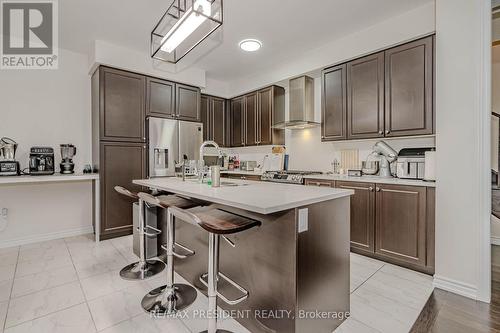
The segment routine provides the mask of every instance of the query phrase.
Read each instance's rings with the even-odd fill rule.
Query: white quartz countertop
[[[305,176],[306,179],[328,180],[347,181],[360,182],[364,182],[384,184],[406,185],[411,186],[436,187],[435,182],[431,182],[420,180],[405,179],[395,178],[387,178],[375,176],[369,176],[355,177],[344,175],[323,174],[321,175],[315,175]]]
[[[99,180],[99,174],[73,174],[69,175],[57,174],[52,175],[40,175],[34,176],[30,175],[12,176],[0,176],[0,185],[31,183],[38,183],[61,182],[87,181],[90,180]]]
[[[133,183],[147,187],[171,192],[189,197],[245,210],[262,214],[268,214],[321,202],[340,198],[353,195],[355,191],[340,189],[313,187],[309,186],[307,187],[290,184],[283,184],[255,181],[232,180],[228,181],[221,179],[221,184],[228,183],[237,184],[241,186],[222,186],[218,188],[213,188],[205,184],[200,184],[192,180],[188,180],[184,182],[180,178],[172,177],[166,177],[164,178],[159,178],[140,180],[134,180]]]

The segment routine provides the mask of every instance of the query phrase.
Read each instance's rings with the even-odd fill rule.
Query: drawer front
[[[326,180],[310,179],[306,179],[305,181],[305,185],[309,186],[328,187],[334,187],[335,185],[335,181],[331,180]]]

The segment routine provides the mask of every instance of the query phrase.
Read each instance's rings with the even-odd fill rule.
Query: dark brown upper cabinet
[[[259,140],[258,144],[263,145],[271,145],[273,142],[273,131],[272,127],[273,123],[273,87],[268,87],[270,88],[263,89],[257,92],[258,109],[257,130]]]
[[[347,63],[347,138],[352,139],[373,138],[384,137],[384,52],[361,58],[351,62]]]
[[[152,78],[147,77],[146,82],[147,92],[146,109],[146,113],[148,116],[163,117],[175,117],[175,83],[169,81]]]
[[[225,109],[226,104],[226,100],[222,98],[212,97],[211,101],[212,119],[212,140],[216,142],[221,146],[226,146],[226,107]]]
[[[336,187],[346,189],[354,190],[355,194],[350,197],[350,206],[351,222],[350,226],[351,232],[351,247],[360,250],[364,252],[373,253],[375,249],[375,191],[376,185],[372,183],[348,182],[336,181]]]
[[[285,105],[284,107],[285,92],[284,88],[277,86],[272,86],[235,98],[231,100],[230,126],[231,146],[274,145],[283,145],[285,141],[284,129],[274,129],[273,125],[284,122],[285,116]],[[238,140],[241,131],[243,136],[241,144]],[[241,116],[243,121],[239,121]]]
[[[247,95],[246,95],[244,99],[245,103],[244,114],[245,114],[244,119],[244,146],[258,145],[257,125],[258,117],[257,111],[258,107],[257,98],[257,93],[252,93]]]
[[[434,64],[433,36],[430,36],[342,64],[324,70],[322,76],[322,141],[390,137],[420,135],[434,134],[434,112],[433,108],[434,90],[433,68]]]
[[[426,188],[423,187],[377,184],[376,193],[376,228],[375,233],[376,237],[375,246],[375,251],[377,255],[401,262],[423,267],[426,265],[426,197]]]
[[[200,92],[199,88],[194,87],[180,84],[176,84],[176,118],[181,120],[192,121],[201,121],[200,112]]]
[[[240,147],[244,145],[244,107],[245,97],[239,97],[231,100],[230,123],[230,141],[231,147]]]
[[[210,96],[205,95],[201,95],[200,112],[200,119],[203,125],[203,139],[204,141],[209,140],[211,140],[212,135],[211,130],[210,132],[211,127],[210,102]]]
[[[285,145],[285,134],[283,129],[276,129],[272,127],[274,125],[285,122],[285,108],[284,104],[285,96],[285,92],[284,88],[277,86],[273,86],[262,89],[257,92],[258,106],[257,128],[258,142],[259,145]]]
[[[134,200],[119,194],[114,190],[114,186],[122,186],[132,191],[142,191],[141,187],[131,183],[133,179],[142,179],[146,177],[146,147],[144,143],[137,143],[101,142],[100,147],[101,193],[101,239],[105,239],[132,233],[132,204]]]
[[[105,67],[100,67],[99,80],[99,94],[100,140],[110,141],[145,142],[144,126],[145,112],[145,100],[146,80],[145,76]]]
[[[226,146],[226,100],[222,98],[205,95],[201,95],[201,120],[203,124],[204,140],[212,140],[216,142],[221,146]]]
[[[433,37],[432,36],[390,49],[385,52],[385,136],[393,136],[424,135],[433,133]]]
[[[346,131],[346,119],[347,97],[346,76],[347,64],[343,64],[323,71],[322,76],[322,141],[344,140],[347,138]]]

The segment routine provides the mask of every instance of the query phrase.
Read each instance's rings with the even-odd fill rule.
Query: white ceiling
[[[185,59],[184,65],[195,66],[207,71],[207,77],[223,81],[230,81],[266,70],[284,61],[289,61],[300,56],[308,50],[316,48],[327,42],[368,27],[376,23],[418,7],[434,0],[285,0],[225,0],[224,5],[224,24],[211,41],[204,42],[197,47],[196,52]],[[129,48],[149,53],[150,30],[170,4],[172,0],[59,0],[59,23],[60,47],[83,53],[87,53],[93,40],[99,39]],[[243,53],[238,46],[238,42],[245,38],[257,38],[263,42],[263,49],[254,53]]]

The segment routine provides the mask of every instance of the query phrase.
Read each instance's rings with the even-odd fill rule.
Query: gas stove
[[[261,176],[261,180],[264,181],[295,184],[303,185],[305,181],[305,176],[322,174],[322,172],[312,171],[305,171],[289,170],[287,171],[267,171]]]

